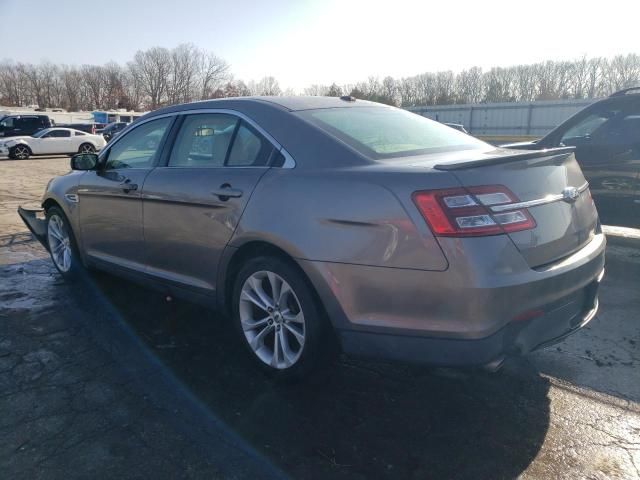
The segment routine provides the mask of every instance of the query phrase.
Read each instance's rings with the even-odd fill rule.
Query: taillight
[[[492,212],[490,207],[496,205],[503,205],[519,202],[518,198],[507,188],[501,185],[494,185],[424,191],[418,191],[413,194],[413,200],[424,218],[436,236],[481,236],[502,234],[535,228],[536,224],[534,219],[525,208],[517,208],[496,213]]]

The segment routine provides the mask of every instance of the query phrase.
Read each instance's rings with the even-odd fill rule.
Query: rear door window
[[[220,167],[224,166],[232,139],[239,119],[231,115],[211,113],[213,114],[194,114],[186,116],[174,144],[168,163],[169,167]]]
[[[269,163],[269,158],[274,147],[249,125],[242,121],[235,136],[233,145],[231,149],[227,163],[227,166],[265,166]]]

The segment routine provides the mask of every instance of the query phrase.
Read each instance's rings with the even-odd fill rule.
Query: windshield
[[[0,129],[12,128],[13,126],[13,119],[12,117],[8,117],[4,116],[0,122]]]
[[[485,148],[487,144],[472,137],[442,124],[400,109],[381,107],[359,107],[357,108],[333,108],[303,111],[299,113],[301,117],[343,141],[368,157],[378,159],[448,151]]]

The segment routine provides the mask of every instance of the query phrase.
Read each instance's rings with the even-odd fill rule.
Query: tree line
[[[372,76],[366,81],[340,87],[336,83],[330,86],[314,85],[304,90],[307,95],[334,95],[349,94],[355,97],[403,107],[458,104],[596,98],[606,96],[621,89],[640,85],[640,55],[629,54],[606,58],[583,58],[573,61],[551,61],[507,67],[495,67],[485,71],[478,66],[455,73],[451,71],[429,72],[410,77],[398,79],[389,76],[381,79]]]
[[[233,78],[229,64],[219,56],[190,44],[183,44],[171,49],[156,47],[137,52],[132,60],[123,65],[112,62],[102,65],[73,66],[48,63],[32,64],[7,60],[0,63],[0,105],[9,106],[37,105],[41,108],[63,108],[70,111],[123,108],[130,110],[151,110],[167,105],[216,98],[252,95],[295,95],[292,89],[282,90],[276,78],[267,75],[258,81],[245,82]],[[583,58],[573,61],[550,61],[532,64],[492,68],[486,71],[476,66],[459,72],[444,71],[397,79],[389,76],[382,79],[374,76],[352,85],[312,85],[304,90],[304,95],[320,95],[339,96],[344,94],[397,106],[410,106],[568,99],[598,98],[627,87],[640,86],[640,57],[637,53],[606,58]]]

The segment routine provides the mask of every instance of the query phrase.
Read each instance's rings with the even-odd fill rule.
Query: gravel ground
[[[184,302],[168,302],[157,293],[104,274],[93,274],[74,287],[61,282],[43,248],[31,238],[15,213],[17,205],[37,202],[49,178],[68,170],[68,157],[22,161],[0,160],[0,477],[5,478],[266,478],[343,479],[394,478],[411,479],[442,478],[640,479],[640,294],[640,249],[613,245],[608,248],[607,271],[601,290],[601,312],[587,328],[548,350],[512,360],[497,374],[360,361],[341,357],[309,382],[293,386],[276,386],[254,371],[241,353],[224,316]]]

